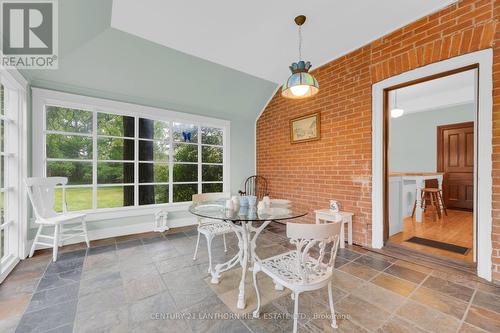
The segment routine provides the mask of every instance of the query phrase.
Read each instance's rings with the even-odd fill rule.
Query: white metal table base
[[[240,221],[241,225],[237,225],[231,221],[225,221],[230,224],[238,238],[238,242],[239,250],[237,254],[227,262],[221,264],[217,264],[211,272],[212,277],[211,282],[213,284],[219,284],[222,273],[229,270],[239,263],[242,268],[242,274],[239,286],[239,293],[237,303],[237,309],[244,309],[246,306],[245,291],[245,279],[248,268],[249,269],[248,265],[249,261],[252,266],[255,261],[259,260],[256,254],[256,240],[261,233],[273,220],[265,221],[257,228],[253,227],[252,221]]]

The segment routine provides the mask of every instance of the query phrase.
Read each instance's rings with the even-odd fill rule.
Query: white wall
[[[422,112],[408,114],[398,118],[391,118],[390,122],[389,147],[389,168],[391,172],[435,172],[437,165],[437,126],[470,121],[474,121],[475,115],[473,103]]]

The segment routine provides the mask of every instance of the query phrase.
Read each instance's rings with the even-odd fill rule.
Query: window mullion
[[[93,143],[92,154],[92,165],[93,163],[92,170],[92,209],[97,209],[97,161],[98,157],[97,144],[97,111],[93,111],[92,130],[92,139]]]
[[[139,162],[138,164],[139,156],[139,117],[137,116],[135,117],[134,128],[134,206],[138,206],[139,204],[139,188],[138,184],[139,180]]]
[[[168,122],[169,126],[169,156],[168,160],[169,168],[168,170],[169,174],[169,197],[168,201],[169,203],[173,203],[173,168],[174,164],[173,163],[173,123],[174,122],[170,121]]]
[[[198,147],[197,145],[198,151],[198,192],[199,194],[202,193],[202,154],[201,141],[202,139],[201,126],[198,126]]]

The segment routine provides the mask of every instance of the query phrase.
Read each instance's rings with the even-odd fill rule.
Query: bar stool
[[[428,201],[430,201],[430,205],[434,206],[436,210],[439,219],[443,218],[442,217],[442,213],[444,210],[445,215],[448,216],[445,204],[442,195],[442,190],[438,188],[423,188],[421,191],[421,209],[425,212],[427,208]],[[413,208],[412,217],[414,216],[416,208],[416,199]]]

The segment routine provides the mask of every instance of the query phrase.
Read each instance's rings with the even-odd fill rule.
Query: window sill
[[[167,204],[157,205],[152,205],[145,207],[138,206],[130,207],[117,208],[96,210],[97,211],[84,211],[87,215],[86,221],[90,222],[94,221],[115,219],[120,218],[132,217],[150,215],[154,214],[160,210],[164,210],[168,212],[172,212],[187,211],[192,202],[184,202],[182,203]]]
[[[152,215],[161,210],[164,210],[168,212],[178,212],[187,211],[192,202],[181,202],[183,203],[162,204],[158,205],[140,206],[126,207],[94,210],[78,211],[74,211],[71,213],[86,213],[86,222],[91,222],[123,218],[132,217]],[[36,228],[35,219],[31,218],[31,228]]]

